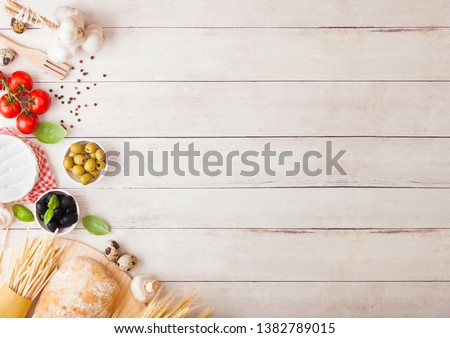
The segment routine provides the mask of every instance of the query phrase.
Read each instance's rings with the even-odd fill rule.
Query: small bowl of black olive
[[[63,235],[67,234],[75,228],[79,218],[79,208],[78,204],[72,195],[63,190],[58,189],[54,189],[43,193],[35,203],[35,212],[36,220],[42,229],[50,233],[54,233],[58,228],[58,234]]]

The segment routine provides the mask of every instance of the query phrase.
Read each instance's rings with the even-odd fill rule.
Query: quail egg
[[[105,256],[111,261],[117,261],[120,256],[120,252],[121,253],[119,244],[114,240],[110,240],[107,242],[107,246],[104,252]]]
[[[0,49],[0,65],[5,66],[7,65],[14,60],[16,54],[13,50],[5,48],[6,49]]]
[[[124,254],[117,260],[117,264],[120,270],[127,272],[131,270],[137,263],[137,259],[134,255],[128,254]]]

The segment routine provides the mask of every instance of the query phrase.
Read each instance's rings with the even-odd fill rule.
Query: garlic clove
[[[104,42],[104,36],[102,27],[96,24],[90,24],[92,25],[89,25],[85,28],[86,32],[86,37],[84,41],[81,45],[81,47],[86,53],[90,54],[94,54],[98,52],[102,47]]]
[[[78,26],[84,27],[85,21],[84,15],[78,9],[67,6],[61,6],[56,9],[54,13],[54,16],[58,24],[59,23],[60,23],[68,17],[75,17],[76,22]]]
[[[8,229],[11,225],[13,221],[13,213],[11,207],[6,204],[4,204],[0,203],[0,229],[4,229],[2,228]]]
[[[86,33],[83,27],[78,25],[74,17],[66,17],[61,23],[59,27],[56,32],[56,34],[62,45],[69,48],[76,47],[80,46],[82,44],[85,37]]]
[[[47,51],[47,53],[51,61],[59,63],[64,62],[65,62],[71,59],[75,56],[76,50],[76,48],[68,48],[62,45],[58,39],[54,38],[49,47]]]

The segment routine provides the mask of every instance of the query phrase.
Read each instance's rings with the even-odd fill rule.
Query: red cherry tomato
[[[39,120],[38,116],[34,115],[31,115],[21,114],[17,117],[16,124],[17,128],[21,133],[26,134],[30,134],[34,132],[37,128],[39,124]]]
[[[14,118],[20,114],[21,112],[21,107],[18,101],[12,100],[14,99],[9,100],[8,94],[5,94],[1,97],[0,102],[0,113],[6,118]]]
[[[49,94],[45,91],[40,89],[36,89],[32,91],[31,91],[29,95],[29,101],[28,106],[31,113],[38,114],[44,114],[49,108],[51,104],[51,98]]]
[[[33,86],[33,81],[30,75],[27,73],[23,71],[17,71],[13,73],[12,73],[8,80],[8,86],[10,90],[14,93],[18,92],[20,88],[25,89],[29,91],[31,91]]]

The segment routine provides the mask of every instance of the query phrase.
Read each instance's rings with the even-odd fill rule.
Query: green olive
[[[88,159],[84,165],[84,167],[85,171],[90,172],[94,171],[96,168],[96,163],[94,159]]]
[[[84,155],[78,154],[79,155],[75,155],[74,160],[75,164],[80,165],[84,165],[86,161],[86,157]]]
[[[94,143],[87,143],[85,147],[85,151],[90,154],[93,153],[95,153],[97,149],[97,145]]]
[[[72,169],[72,173],[76,176],[78,177],[82,176],[85,172],[84,168],[80,165],[74,165]]]
[[[67,157],[64,158],[63,164],[64,168],[68,170],[72,169],[72,168],[74,165],[73,158],[67,156]]]
[[[92,179],[92,178],[91,174],[87,173],[86,173],[80,177],[80,182],[82,185],[86,185],[90,183]]]
[[[90,158],[95,160],[96,158],[96,153],[90,153],[89,155],[89,159]]]
[[[73,158],[76,154],[72,152],[68,152],[70,153],[66,156]]]
[[[97,170],[95,170],[91,172],[90,173],[93,179],[97,179],[98,175],[99,177],[100,172]]]
[[[76,154],[80,154],[82,152],[82,148],[81,144],[77,143],[75,143],[71,145],[70,150],[72,153]]]
[[[101,170],[105,168],[105,163],[101,160],[97,160],[96,163],[96,168],[97,170]]]
[[[96,153],[95,151],[95,156],[97,160],[103,160],[104,158],[105,153],[104,152],[102,149],[97,149]]]

